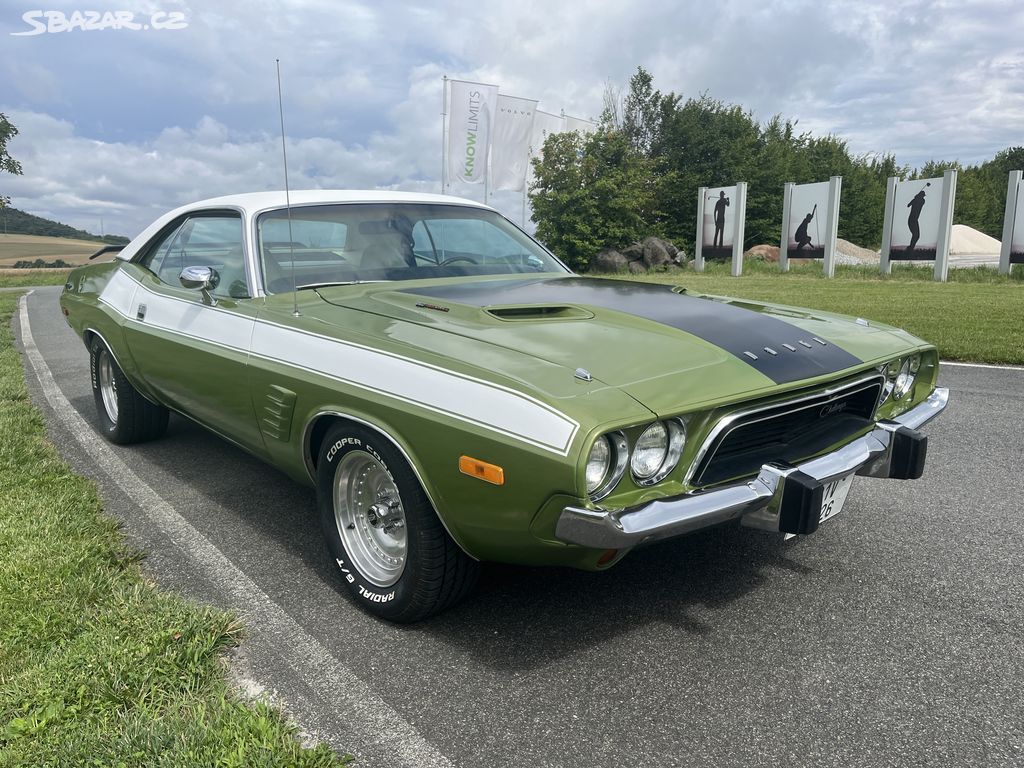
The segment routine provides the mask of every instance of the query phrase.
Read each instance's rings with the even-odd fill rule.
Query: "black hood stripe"
[[[406,293],[482,307],[498,305],[588,305],[630,314],[682,330],[725,350],[777,383],[786,383],[837,372],[861,364],[861,360],[830,342],[824,342],[803,329],[772,316],[718,301],[678,293],[670,286],[624,281],[573,277],[556,279],[487,281],[405,290]]]

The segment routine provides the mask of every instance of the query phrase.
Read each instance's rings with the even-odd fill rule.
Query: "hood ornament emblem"
[[[587,370],[583,368],[577,368],[574,374],[575,378],[587,382],[591,382],[593,378],[592,374]]]

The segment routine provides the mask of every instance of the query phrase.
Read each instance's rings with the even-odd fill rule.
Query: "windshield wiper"
[[[345,286],[359,284],[389,282],[382,280],[352,280],[350,281],[340,281],[320,282],[300,285],[296,287],[296,290],[316,289],[321,288],[328,287]]]

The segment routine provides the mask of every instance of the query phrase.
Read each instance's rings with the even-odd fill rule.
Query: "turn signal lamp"
[[[504,471],[502,467],[464,455],[459,458],[459,468],[462,473],[485,481],[499,486],[504,484]]]

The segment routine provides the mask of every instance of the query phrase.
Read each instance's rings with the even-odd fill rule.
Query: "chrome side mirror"
[[[217,287],[220,281],[220,276],[214,268],[207,266],[187,266],[179,273],[179,280],[182,286],[188,289],[201,290],[206,304],[216,304],[216,299],[210,294],[210,290]]]

